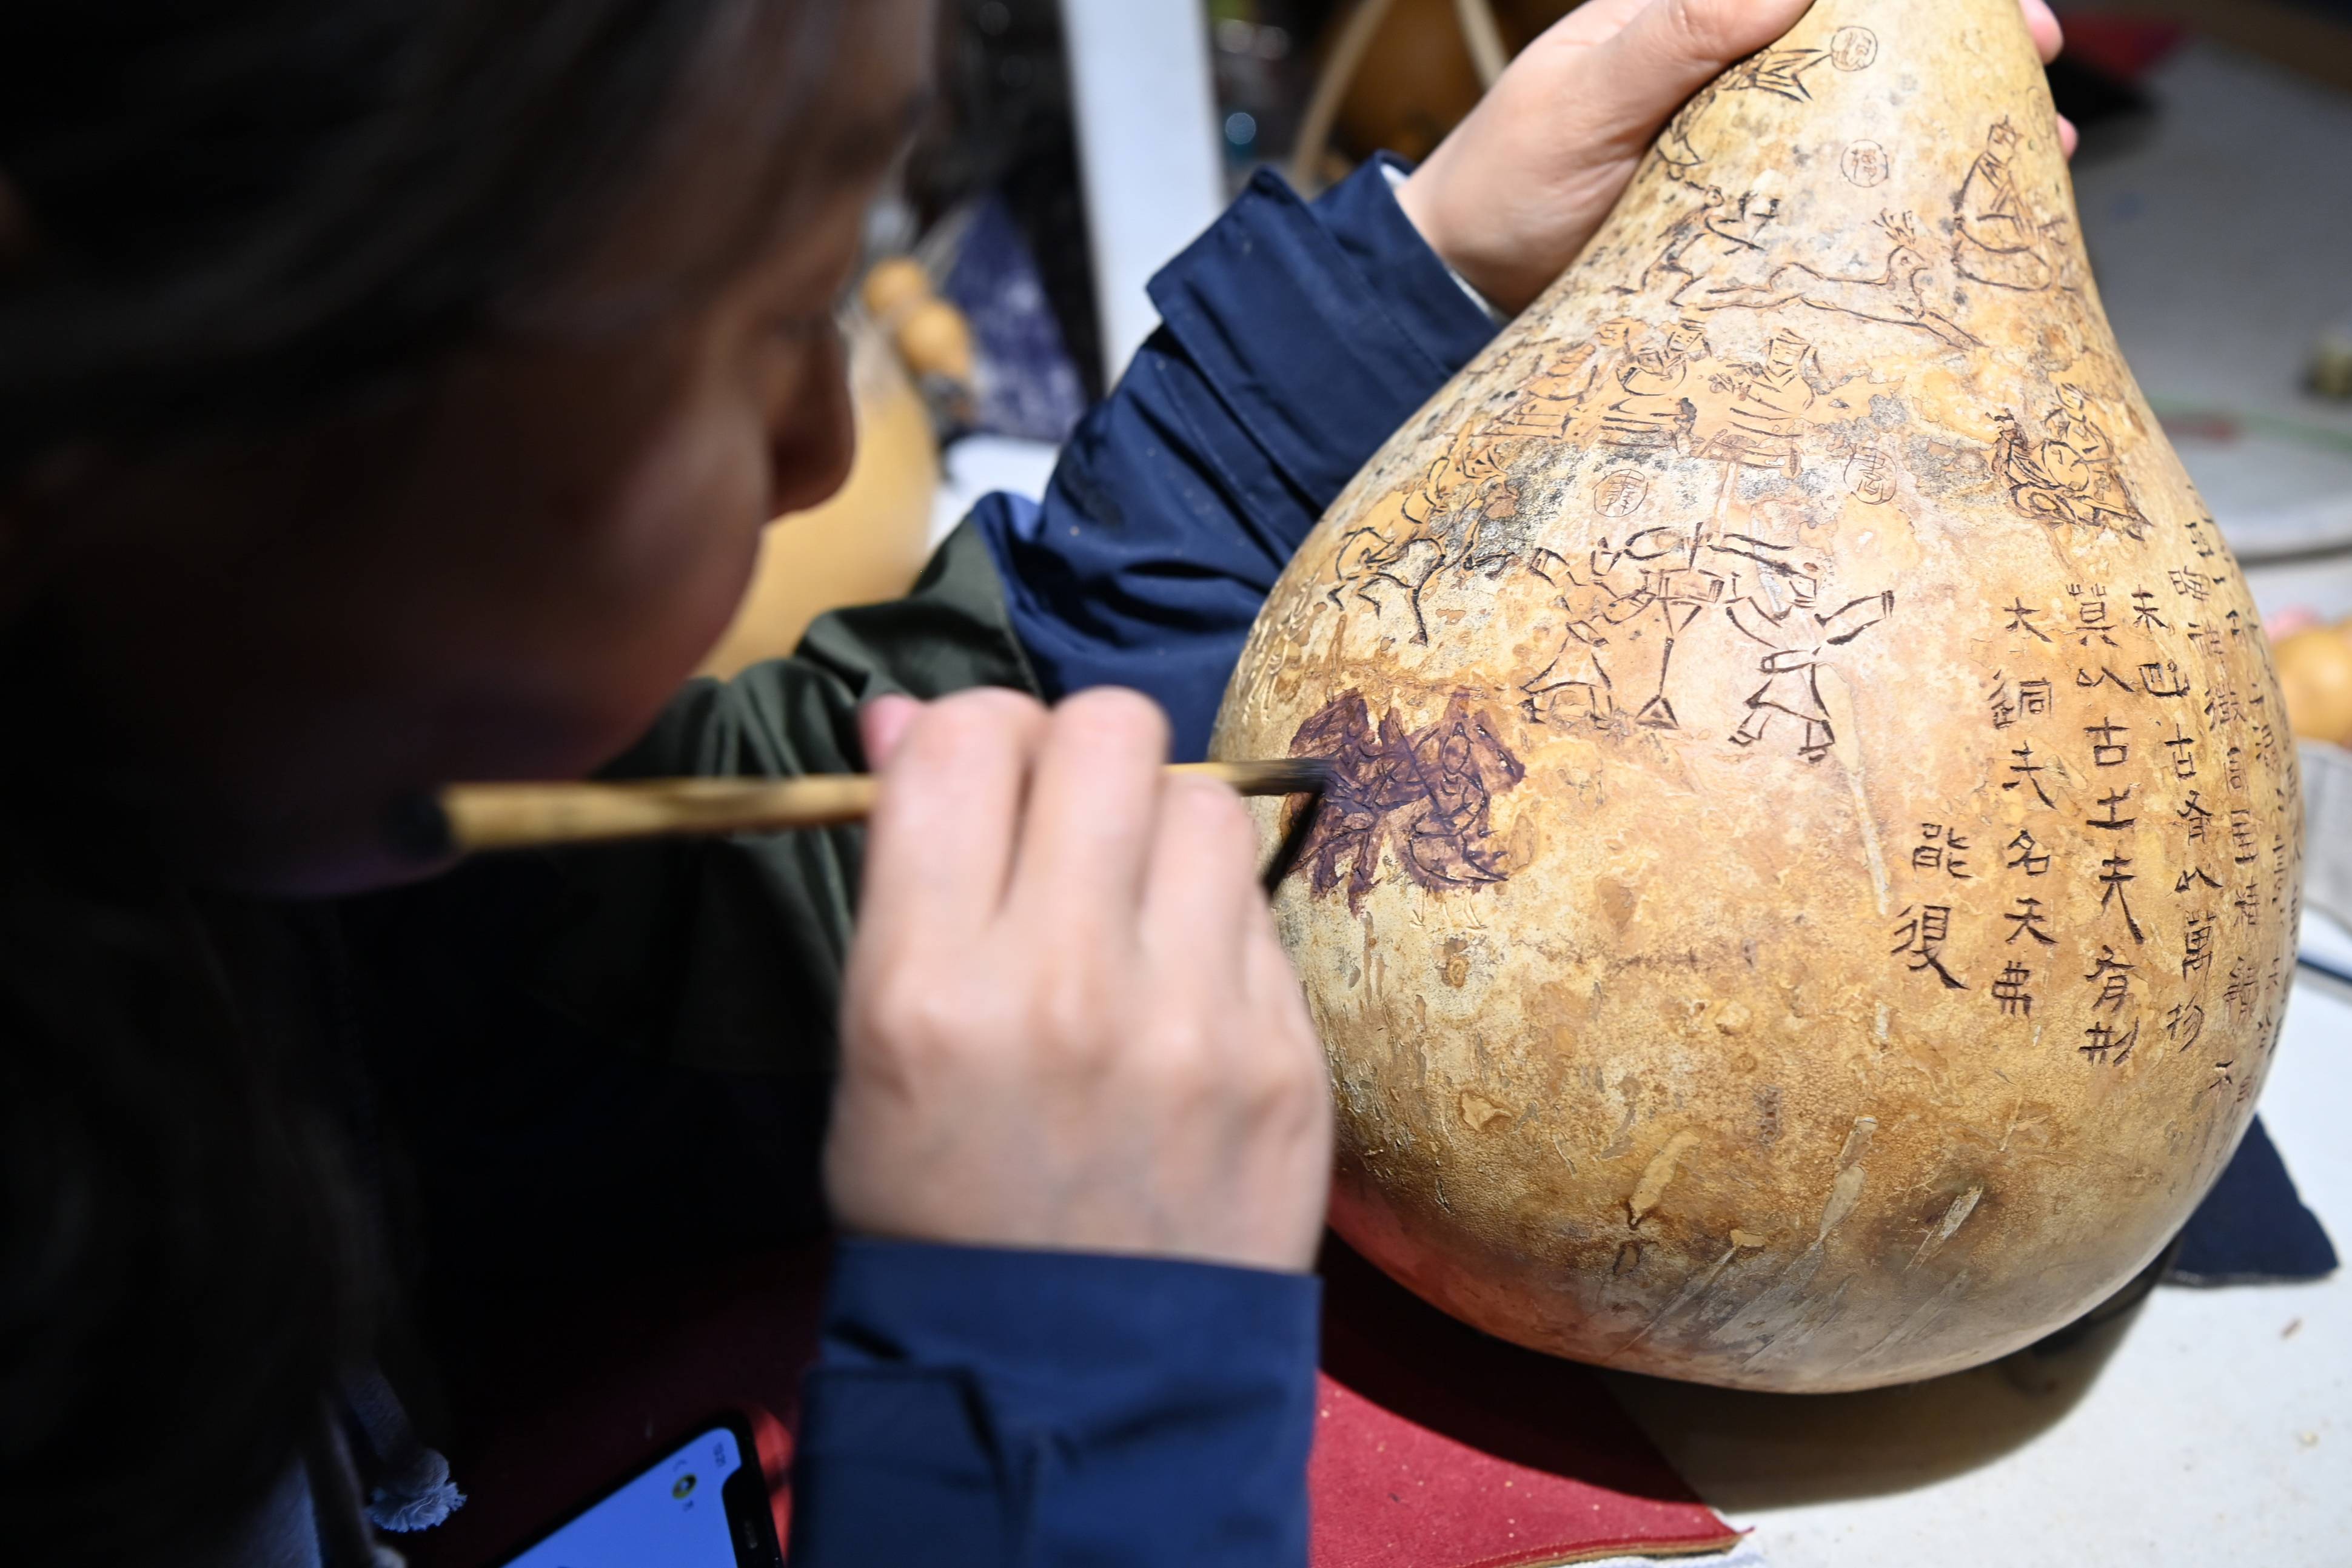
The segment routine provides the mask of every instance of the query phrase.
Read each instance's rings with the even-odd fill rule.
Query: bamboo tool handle
[[[505,849],[659,837],[724,834],[830,826],[861,821],[872,811],[878,785],[871,775],[845,774],[783,779],[687,778],[621,783],[491,784],[450,786],[398,828],[397,837],[424,858]],[[1328,783],[1329,764],[1311,759],[1178,764],[1168,773],[1219,779],[1246,795],[1274,795],[1318,792]]]

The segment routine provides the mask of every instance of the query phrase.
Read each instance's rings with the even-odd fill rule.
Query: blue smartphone
[[[713,1423],[594,1501],[517,1555],[508,1559],[502,1568],[783,1568],[765,1482],[749,1424],[738,1415]]]

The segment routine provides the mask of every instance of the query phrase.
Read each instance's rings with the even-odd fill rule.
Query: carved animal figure
[[[1791,262],[1775,268],[1762,288],[1710,289],[1689,302],[1699,310],[1715,310],[1734,309],[1767,310],[1795,303],[1813,310],[1929,331],[1955,348],[1980,347],[1980,340],[1924,301],[1923,283],[1934,271],[1910,216],[1886,215],[1879,218],[1879,226],[1894,247],[1879,270],[1858,276],[1828,276],[1805,264]]]

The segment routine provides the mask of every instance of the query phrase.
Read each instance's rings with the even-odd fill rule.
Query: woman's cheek
[[[679,419],[646,450],[621,490],[594,607],[576,629],[579,647],[587,651],[629,741],[651,720],[727,630],[749,586],[765,521],[766,463],[756,422],[707,417]]]

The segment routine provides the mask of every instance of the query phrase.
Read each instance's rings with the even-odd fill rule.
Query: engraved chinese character
[[[1943,825],[1921,824],[1921,832],[1923,842],[1914,849],[1911,857],[1913,868],[1932,872],[1941,870],[1958,879],[1973,879],[1973,874],[1966,872],[1964,856],[1970,846],[1955,831]]]
[[[2129,983],[2134,965],[2118,958],[2112,947],[2103,945],[2093,970],[2084,975],[2085,981],[2098,986],[2098,993],[2091,1004],[2094,1012],[2104,1007],[2111,1012],[2117,1011],[2129,995]]]
[[[2005,967],[1990,990],[2005,1016],[2031,1016],[2033,999],[2026,988],[2032,978],[2031,969],[2012,960]]]
[[[2202,529],[2199,519],[2192,518],[2185,524],[2185,531],[2199,556],[2207,559],[2212,559],[2216,551]],[[2204,526],[2215,526],[2214,520],[2207,513],[2201,520]]]
[[[2143,690],[2149,696],[2165,699],[2177,699],[2189,695],[2190,687],[2175,662],[2169,659],[2141,664],[2137,672]]]
[[[2015,723],[2019,715],[2019,710],[2011,695],[2003,673],[1996,671],[1986,698],[1993,726],[1997,730],[2008,728]]]
[[[1905,923],[1897,928],[1898,947],[1888,951],[1894,955],[1908,955],[1912,961],[1907,967],[1911,973],[1932,970],[1947,989],[1967,989],[1966,984],[1952,974],[1942,961],[1942,949],[1949,934],[1951,907],[1928,905],[1903,910]]]
[[[2024,870],[2029,877],[2042,876],[2049,870],[2052,861],[2052,853],[2042,849],[2032,835],[2027,831],[2021,831],[2006,846],[2011,857],[2005,863],[2005,868]]]
[[[2168,624],[2159,617],[2156,596],[2150,592],[2143,589],[2132,593],[2132,605],[2136,628],[2144,630],[2158,629],[2169,629]]]
[[[2120,765],[2127,762],[2129,755],[2128,742],[2124,738],[2129,733],[2127,726],[2116,725],[2111,717],[2104,720],[2100,725],[2085,727],[2085,733],[2093,740],[2093,761],[2096,767],[2109,767]]]
[[[2233,863],[2240,865],[2253,864],[2259,858],[2259,844],[2250,808],[2238,807],[2231,809],[2230,828]]]
[[[2017,689],[2018,708],[2021,714],[2027,716],[2047,715],[2051,710],[2053,693],[2052,683],[2044,678],[2020,681]]]
[[[2230,638],[2236,641],[2243,637],[2243,618],[2239,611],[2233,609],[2227,612],[2224,617],[2225,628]]]
[[[2017,900],[2017,910],[2003,916],[2014,925],[2006,941],[2012,943],[2021,936],[2028,936],[2044,945],[2054,945],[2056,939],[2045,930],[2046,918],[2040,900],[2030,898],[2021,898]]]
[[[2095,676],[2088,669],[2078,667],[2075,679],[2076,687],[2084,689],[2094,689],[2108,683],[2128,694],[2137,695],[2137,689],[2131,682],[2117,675],[2110,668],[2103,665]]]
[[[2200,883],[2211,889],[2221,889],[2223,885],[2200,868],[2191,867],[2180,873],[2175,888],[2176,894],[2185,893]]]
[[[2242,957],[2232,963],[2223,994],[2223,1005],[2243,1021],[2252,1014],[2256,998],[2257,982],[2252,965]]]
[[[2189,634],[2192,643],[2210,661],[2223,657],[2222,640],[2218,627],[2189,623],[2184,628]]]
[[[2176,720],[2176,736],[2160,739],[2160,743],[2169,750],[2172,770],[2176,778],[2183,780],[2194,778],[2196,774],[2194,756],[2195,738],[2188,735],[2183,726]]]
[[[2110,831],[2131,827],[2136,824],[2137,818],[2119,818],[2120,808],[2127,803],[2135,786],[2127,786],[2120,792],[2103,796],[2098,804],[2106,814],[2104,819],[2087,819],[2084,826]]]
[[[2168,574],[2175,592],[2196,603],[2203,603],[2209,595],[2210,580],[2192,568],[2172,568]]]
[[[2079,646],[2089,647],[2094,637],[2108,647],[2118,646],[2111,635],[2105,586],[2094,584],[2086,590],[2081,585],[2070,584],[2065,591],[2075,599],[2076,624],[2071,630],[2078,638]]]
[[[2011,632],[2026,631],[2046,644],[2053,640],[2034,624],[2034,617],[2041,613],[2040,609],[2023,606],[2021,599],[2013,599],[2012,605],[2006,609],[2011,619],[2004,629]]]
[[[2176,808],[2176,816],[2188,824],[2187,841],[2192,845],[2204,842],[2214,813],[2201,804],[2201,792],[2192,790],[2184,803]]]
[[[2110,1052],[2114,1053],[2114,1065],[2120,1066],[2127,1059],[2137,1044],[2139,1027],[2138,1020],[2135,1018],[2128,1032],[2119,1035],[2108,1023],[2094,1021],[2084,1031],[2086,1044],[2077,1048],[2095,1065],[2106,1065]]]
[[[2189,1002],[2174,1005],[2167,1016],[2166,1026],[2168,1036],[2178,1042],[2179,1050],[2184,1052],[2195,1045],[2200,1037],[2205,1019],[2202,1008]]]
[[[2210,967],[2216,921],[2213,916],[2193,918],[2188,922],[2184,935],[2184,946],[2181,970],[2184,980],[2207,971]]]
[[[2233,688],[2227,684],[2224,679],[2210,689],[2203,710],[2210,722],[2217,726],[2237,724],[2242,721],[2242,707]]]
[[[2251,930],[2257,926],[2263,903],[2262,896],[2257,885],[2250,882],[2233,896],[2232,907],[2240,915],[2245,925]]]
[[[2010,770],[2021,777],[2003,784],[2004,790],[2014,790],[2029,785],[2045,808],[2055,805],[2047,795],[2037,775],[2046,768],[2032,762],[2033,754],[2030,742],[2011,752],[2020,761],[2011,764]]]
[[[2242,794],[2245,792],[2246,783],[2242,749],[2236,746],[2230,746],[2225,756],[2225,779],[2230,794]]]
[[[2111,907],[2119,907],[2126,928],[2135,942],[2146,942],[2145,933],[2129,908],[2126,884],[2137,878],[2125,869],[2133,862],[2127,858],[2111,857],[2102,862],[2103,894],[2100,911],[2105,912]]]
[[[2253,753],[2257,763],[2266,767],[2275,766],[2278,760],[2278,748],[2273,730],[2269,722],[2263,721],[2253,725]]]
[[[2234,1066],[2234,1059],[2213,1063],[2214,1079],[2207,1085],[2205,1092],[2217,1092],[2225,1093],[2232,1088],[2231,1069]]]

